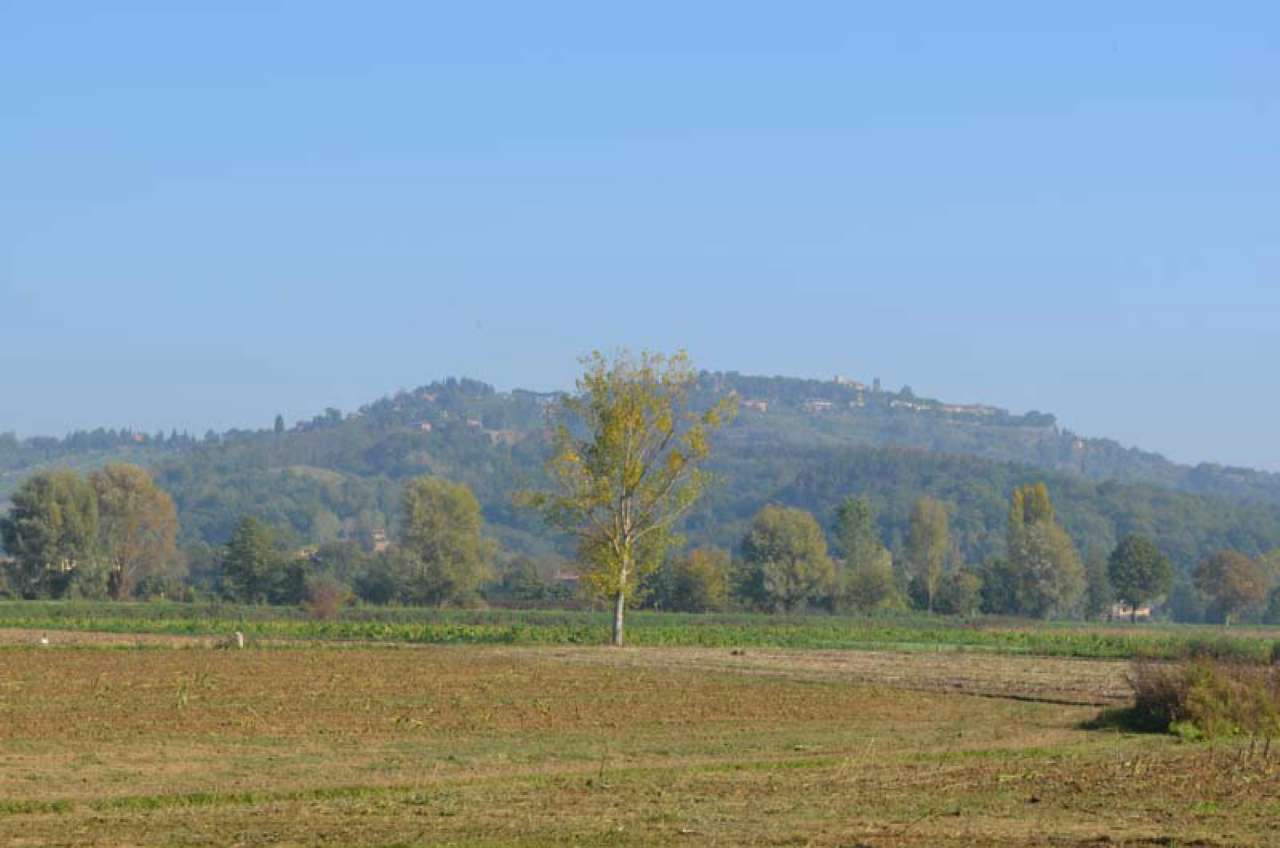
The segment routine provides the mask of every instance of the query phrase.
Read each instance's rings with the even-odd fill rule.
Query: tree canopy
[[[624,643],[624,608],[637,600],[641,580],[662,562],[672,525],[692,507],[706,487],[706,474],[701,465],[710,452],[710,434],[734,414],[735,402],[728,397],[700,413],[690,410],[689,397],[698,377],[683,351],[670,357],[646,352],[636,358],[624,352],[611,359],[598,352],[584,359],[585,372],[577,381],[577,393],[561,399],[561,419],[554,432],[553,452],[546,468],[554,488],[531,494],[527,501],[539,507],[550,523],[576,538],[585,584],[614,604],[613,644]]]
[[[752,522],[741,544],[743,564],[740,592],[761,608],[776,611],[796,611],[829,597],[835,585],[835,568],[829,557],[825,537],[815,518],[806,511],[769,504],[759,511]]]

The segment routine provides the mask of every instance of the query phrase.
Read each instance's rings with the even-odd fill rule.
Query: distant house
[[[518,431],[511,429],[495,429],[497,430],[485,429],[485,433],[493,444],[501,444],[509,446],[513,446],[520,441],[521,435]]]
[[[744,408],[764,413],[768,411],[769,407],[769,401],[765,400],[752,399],[742,400],[742,405]]]
[[[378,553],[386,551],[390,545],[385,529],[376,529],[371,533],[373,552]]]
[[[812,415],[830,412],[834,406],[833,402],[826,400],[814,399],[805,402],[802,406],[803,411]]]
[[[468,427],[475,429],[483,429],[483,425],[481,419],[472,418],[468,418],[465,422]]]
[[[1106,617],[1110,620],[1121,619],[1151,620],[1152,616],[1152,612],[1150,606],[1141,606],[1137,607],[1136,611],[1128,605],[1122,602],[1114,603]]]
[[[993,407],[975,404],[961,405],[951,404],[941,406],[942,412],[953,415],[987,417],[996,415],[1000,410]]]
[[[842,386],[848,387],[860,392],[866,390],[867,386],[859,381],[843,377],[840,375],[836,375],[834,379],[835,383]]]
[[[427,433],[432,432],[433,426],[430,422],[425,420],[417,423],[418,429],[422,431]]]
[[[575,571],[561,567],[556,570],[552,576],[552,582],[570,589],[576,589],[580,581],[580,574]]]

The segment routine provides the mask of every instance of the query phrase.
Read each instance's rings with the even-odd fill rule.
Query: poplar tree
[[[597,351],[583,360],[584,372],[577,382],[577,392],[562,398],[553,432],[554,452],[546,467],[553,485],[550,491],[527,493],[521,500],[541,510],[547,521],[576,538],[584,585],[613,604],[612,644],[623,645],[625,608],[636,601],[641,579],[658,567],[670,542],[670,528],[701,496],[708,480],[702,465],[710,450],[709,435],[729,419],[737,404],[729,397],[699,413],[688,404],[697,376],[684,352],[669,356],[643,352],[638,358],[624,352],[611,359]]]
[[[943,573],[947,555],[950,545],[948,513],[944,504],[936,499],[925,496],[917,500],[910,515],[906,541],[906,557],[912,578],[926,610],[932,612]]]

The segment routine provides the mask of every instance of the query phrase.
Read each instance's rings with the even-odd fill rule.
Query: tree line
[[[6,552],[3,592],[20,597],[183,596],[199,591],[251,603],[311,603],[329,607],[348,599],[401,604],[550,603],[606,599],[614,606],[616,639],[621,640],[623,610],[641,604],[669,610],[748,609],[777,612],[817,609],[858,612],[909,608],[955,616],[981,612],[1044,618],[1094,617],[1110,612],[1116,600],[1133,609],[1157,599],[1182,620],[1280,617],[1280,590],[1274,590],[1280,556],[1253,558],[1226,548],[1203,558],[1182,581],[1150,536],[1129,532],[1109,551],[1093,546],[1083,558],[1062,524],[1044,482],[1016,484],[1008,501],[1002,549],[974,558],[970,524],[956,521],[955,502],[930,495],[914,497],[901,535],[887,539],[873,498],[845,494],[831,514],[821,517],[794,504],[770,503],[757,509],[726,545],[707,544],[706,519],[717,511],[693,511],[707,489],[714,433],[733,418],[733,396],[691,404],[702,383],[684,356],[589,357],[577,393],[558,398],[545,473],[511,504],[506,531],[538,521],[575,542],[577,580],[564,579],[567,564],[552,557],[529,557],[498,544],[469,482],[430,473],[385,487],[376,504],[385,513],[397,488],[394,539],[385,520],[333,525],[319,546],[297,538],[277,504],[263,503],[226,526],[224,545],[192,549],[189,566],[175,544],[178,523],[173,501],[142,468],[116,463],[83,478],[69,471],[38,472],[21,485],[0,531]],[[375,414],[416,416],[445,397],[470,397],[467,385],[445,385],[437,391],[385,400]],[[687,550],[681,533],[702,521],[700,543]],[[469,433],[486,423],[463,418],[456,426]],[[315,477],[286,471],[276,477],[302,481]],[[332,413],[325,426],[339,428],[343,418]],[[285,438],[281,419],[273,437]],[[343,484],[327,482],[343,498]]]

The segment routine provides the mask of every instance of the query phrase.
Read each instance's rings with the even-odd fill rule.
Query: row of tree
[[[186,569],[176,543],[178,521],[172,498],[158,487],[146,471],[130,464],[111,464],[84,477],[69,470],[44,471],[30,476],[13,495],[9,514],[0,520],[0,540],[11,558],[2,574],[9,592],[25,598],[71,595],[108,596],[118,599],[131,598],[140,589],[154,591],[181,579]]]
[[[953,536],[949,504],[929,496],[916,499],[893,555],[880,534],[870,499],[846,497],[834,514],[835,557],[828,551],[826,534],[813,513],[772,503],[756,511],[737,544],[737,556],[708,547],[672,556],[678,525],[704,492],[711,434],[734,416],[732,394],[708,405],[689,406],[698,377],[684,355],[589,356],[575,395],[559,397],[543,489],[523,494],[517,501],[535,509],[549,525],[575,540],[582,587],[614,605],[614,641],[621,643],[624,609],[642,602],[673,609],[721,608],[730,605],[774,611],[820,608],[864,611],[906,605],[930,612],[965,614],[977,611],[1045,618],[1100,614],[1117,598],[1132,607],[1170,594],[1172,568],[1150,540],[1134,535],[1123,538],[1109,557],[1092,550],[1086,564],[1061,525],[1045,484],[1015,485],[1007,514],[1004,556],[965,562],[966,545]],[[317,593],[334,598],[349,590],[368,601],[432,604],[473,602],[492,581],[497,546],[485,536],[479,503],[466,484],[425,475],[403,486],[398,545],[375,544],[372,556],[348,542],[301,550],[256,518],[241,519],[205,571],[214,590],[244,602],[293,603]],[[162,588],[181,574],[182,560],[174,544],[177,522],[173,503],[140,468],[115,464],[84,478],[67,471],[40,473],[23,483],[0,530],[12,561],[6,569],[11,592],[22,595],[105,594],[121,598]],[[1224,621],[1259,603],[1270,582],[1255,561],[1226,550],[1207,558],[1194,569],[1194,585]],[[498,585],[513,595],[535,590],[540,577],[524,563],[500,577]],[[430,391],[416,401],[434,406],[440,395]],[[411,401],[402,398],[390,402],[395,412]]]

